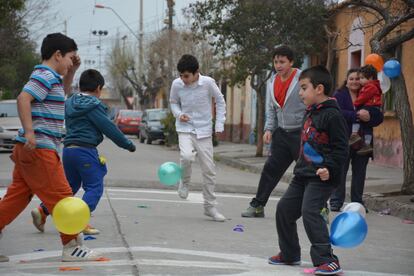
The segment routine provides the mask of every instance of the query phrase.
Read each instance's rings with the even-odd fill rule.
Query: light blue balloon
[[[383,70],[384,74],[390,78],[394,78],[399,76],[401,72],[401,67],[400,63],[396,60],[388,60],[384,65]]]
[[[366,222],[364,218],[360,214],[356,212],[344,212],[336,216],[331,225],[330,239],[333,245],[340,247],[346,248],[350,248],[355,247],[361,244],[365,239],[368,231],[368,227]]]
[[[173,162],[165,162],[159,167],[158,172],[158,176],[161,183],[167,186],[173,186],[177,184],[181,178],[181,174],[182,170],[180,166],[177,164]]]

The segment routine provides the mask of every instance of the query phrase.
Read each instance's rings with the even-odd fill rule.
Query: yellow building
[[[370,40],[373,35],[376,31],[379,25],[375,23],[377,19],[371,14],[358,12],[355,6],[343,9],[332,17],[334,25],[338,36],[336,42],[336,51],[333,71],[335,75],[336,86],[340,86],[345,79],[347,70],[351,68],[356,68],[364,65],[365,57],[371,53]],[[402,167],[403,162],[401,137],[399,120],[396,116],[394,104],[394,95],[392,90],[383,96],[385,121],[379,126],[374,129],[375,142],[374,147],[375,162],[384,165]],[[414,114],[414,41],[412,38],[396,49],[395,57],[399,60],[405,79],[412,113]],[[404,31],[414,28],[414,21],[412,20],[398,28],[393,35],[398,35],[398,31]],[[361,26],[367,27],[369,25],[373,25],[369,27],[361,29]],[[393,3],[398,5],[398,0]]]

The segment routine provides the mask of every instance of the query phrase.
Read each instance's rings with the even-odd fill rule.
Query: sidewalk
[[[411,196],[390,196],[399,192],[401,188],[403,180],[403,170],[398,168],[391,168],[376,165],[370,162],[367,169],[367,176],[365,184],[364,199],[365,203],[369,209],[378,212],[387,210],[390,215],[397,216],[404,219],[414,220],[414,203],[410,202]],[[256,149],[256,145],[242,144],[238,144],[226,142],[220,142],[219,146],[215,148],[215,159],[219,162],[242,170],[260,174],[267,157],[255,157]],[[293,176],[293,171],[294,165],[293,163],[282,178],[281,183],[276,187],[282,186],[286,188],[286,184],[290,182]],[[347,200],[349,200],[351,174],[350,170],[347,177]]]

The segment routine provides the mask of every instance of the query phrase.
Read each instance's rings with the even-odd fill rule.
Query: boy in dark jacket
[[[371,113],[379,113],[382,105],[382,92],[379,80],[377,78],[377,72],[375,68],[371,65],[367,65],[359,68],[359,75],[360,81],[362,88],[359,93],[357,98],[354,102],[354,105],[357,110],[364,109],[368,110]],[[362,139],[358,133],[362,125],[364,140],[364,146],[356,153],[362,155],[368,155],[373,152],[373,148],[371,144],[373,135],[373,128],[365,123],[354,123],[352,126],[352,133],[349,142],[350,146],[351,146],[357,143]]]
[[[81,92],[73,95],[65,101],[65,123],[67,132],[64,140],[63,159],[64,171],[74,195],[80,189],[81,185],[85,192],[82,199],[87,203],[91,212],[94,211],[103,193],[103,179],[107,172],[107,170],[104,159],[99,157],[96,147],[103,141],[103,133],[120,147],[130,151],[134,152],[136,148],[132,141],[128,139],[124,135],[109,118],[107,114],[107,108],[99,99],[105,82],[103,76],[97,71],[92,69],[88,69],[81,74],[79,85]],[[35,226],[39,231],[43,232],[46,218],[49,213],[45,206],[42,204],[32,211],[33,222]],[[88,225],[82,233],[91,235],[96,234],[100,231]]]
[[[279,240],[280,254],[269,258],[269,263],[276,265],[293,265],[300,264],[301,252],[297,232],[296,221],[302,216],[307,235],[312,245],[310,252],[313,264],[316,268],[315,275],[334,275],[342,271],[339,264],[338,258],[334,255],[332,250],[327,226],[321,212],[330,196],[340,172],[348,153],[348,136],[344,119],[335,100],[329,97],[332,85],[331,77],[327,69],[322,66],[315,66],[303,71],[299,78],[301,88],[299,94],[307,108],[302,130],[300,155],[294,170],[294,177],[287,190],[278,204],[276,214],[276,223]]]

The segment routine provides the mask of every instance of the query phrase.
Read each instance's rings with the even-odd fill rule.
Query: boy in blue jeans
[[[105,83],[102,75],[97,70],[89,69],[82,73],[79,81],[80,93],[76,93],[66,100],[65,105],[65,123],[67,132],[64,140],[63,159],[64,171],[74,195],[82,187],[85,191],[83,199],[88,205],[91,212],[94,211],[103,193],[103,179],[107,172],[107,169],[104,161],[100,159],[96,148],[103,140],[103,133],[120,147],[130,151],[134,152],[136,148],[132,141],[128,139],[124,135],[109,118],[107,114],[107,108],[99,99],[102,90]],[[34,226],[43,233],[46,218],[49,213],[47,208],[42,204],[31,212]],[[100,231],[88,225],[82,233],[91,235],[96,234]]]
[[[334,188],[336,181],[341,175],[341,169],[347,157],[348,151],[348,137],[345,120],[335,100],[330,97],[332,82],[330,74],[324,66],[315,66],[303,71],[299,77],[300,89],[299,95],[307,107],[307,111],[304,120],[301,137],[301,144],[299,158],[294,169],[294,177],[287,190],[279,202],[276,211],[276,224],[279,241],[280,253],[269,258],[269,263],[276,265],[295,265],[300,264],[301,256],[301,251],[298,238],[296,221],[302,216],[307,235],[312,245],[310,252],[312,263],[316,267],[315,275],[334,275],[342,271],[338,259],[333,253],[326,223],[321,213]]]

